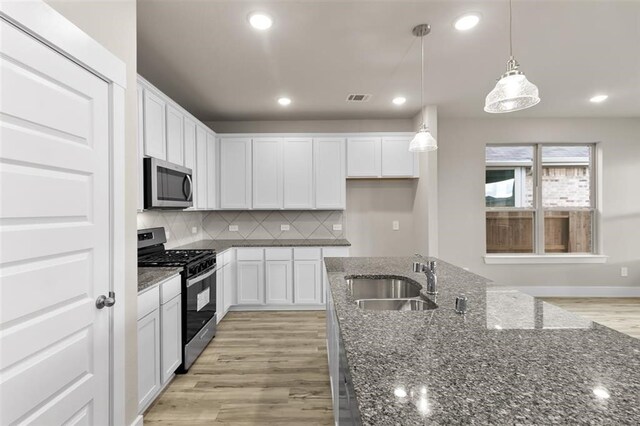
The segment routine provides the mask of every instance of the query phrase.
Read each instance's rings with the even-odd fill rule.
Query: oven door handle
[[[187,288],[209,277],[214,274],[217,270],[217,266],[214,266],[204,273],[195,277],[188,279],[186,285]]]

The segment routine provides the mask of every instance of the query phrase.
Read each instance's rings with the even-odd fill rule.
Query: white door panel
[[[251,139],[245,138],[223,138],[219,140],[220,146],[220,208],[225,209],[250,209],[252,201],[251,193],[252,191],[252,181],[251,177],[252,173],[252,148]]]
[[[347,177],[381,177],[381,138],[375,137],[355,137],[347,139]]]
[[[166,114],[166,134],[167,142],[166,153],[167,161],[175,164],[182,165],[184,164],[184,147],[183,149],[184,136],[183,115],[179,110],[170,105],[167,105]]]
[[[381,143],[382,155],[381,157],[382,177],[413,177],[417,171],[413,168],[417,162],[417,154],[413,152],[409,151],[409,145],[412,137],[383,137]]]
[[[96,310],[95,299],[109,290],[110,272],[109,240],[109,88],[107,83],[4,21],[0,21],[0,72],[2,100],[0,104],[0,237],[0,276],[2,283],[0,298],[0,406],[0,424],[19,422],[35,422],[43,424],[106,424],[109,420],[109,309]]]

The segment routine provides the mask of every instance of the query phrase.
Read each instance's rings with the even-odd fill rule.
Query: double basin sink
[[[436,304],[428,299],[424,300],[419,298],[420,294],[421,286],[414,282],[409,281],[400,277],[384,277],[378,278],[354,277],[346,279],[347,285],[351,294],[356,300],[356,304],[360,309],[384,311],[386,310],[397,311],[420,311],[431,310],[437,308]]]

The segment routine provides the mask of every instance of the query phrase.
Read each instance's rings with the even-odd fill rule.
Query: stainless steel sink
[[[420,293],[421,287],[420,285],[403,279],[391,277],[383,278],[364,278],[358,277],[345,280],[350,291],[352,296],[356,299],[393,299],[417,297]]]
[[[426,301],[419,299],[363,299],[355,301],[359,309],[383,311],[387,310],[398,311],[419,311],[432,310],[437,308],[437,305],[431,301]]]

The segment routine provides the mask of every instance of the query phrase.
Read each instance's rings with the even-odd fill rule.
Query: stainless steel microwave
[[[168,162],[152,158],[144,158],[144,201],[145,209],[164,208],[185,209],[193,206],[193,189],[192,170],[188,168]]]

